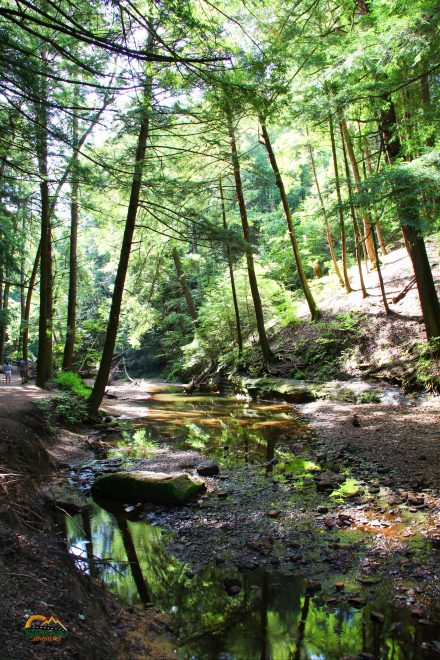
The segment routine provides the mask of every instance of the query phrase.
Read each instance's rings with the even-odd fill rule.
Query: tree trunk
[[[312,320],[317,320],[319,317],[319,311],[313,297],[305,274],[301,257],[298,246],[290,209],[283,181],[270,140],[264,120],[260,119],[262,133],[269,159],[275,178],[276,184],[279,190],[286,220],[291,243],[303,292],[310,310]]]
[[[21,252],[20,263],[20,285],[21,283],[20,292],[20,322],[18,338],[17,345],[17,352],[20,357],[22,354],[24,318],[26,297],[25,296],[25,255],[25,242],[24,238],[25,232],[25,222],[23,219],[22,234],[22,243],[20,248]]]
[[[342,125],[340,123],[340,129],[343,152],[343,157],[347,183],[349,200],[350,210],[352,219],[355,244],[356,256],[361,287],[363,298],[367,298],[368,294],[365,285],[363,276],[360,250],[360,246],[362,239],[358,232],[355,210],[353,202],[353,194],[351,182],[351,177],[348,162],[346,150],[344,142]]]
[[[375,223],[377,234],[381,248],[383,256],[386,256],[388,253],[384,240],[379,221],[376,214]],[[373,170],[371,162],[371,158],[367,138],[364,142],[365,146],[365,161],[369,176],[373,174]],[[366,176],[366,172],[364,172],[365,178]]]
[[[7,328],[7,316],[9,304],[9,299],[10,283],[7,281],[4,286],[4,290],[2,298],[0,302],[2,307],[2,311],[4,316],[3,322],[1,323],[0,330],[0,354],[3,365],[3,360],[5,348]]]
[[[89,409],[92,414],[96,414],[102,401],[110,372],[113,353],[116,341],[125,280],[127,272],[139,201],[147,140],[149,132],[149,121],[151,86],[151,80],[144,93],[144,101],[143,114],[138,139],[135,164],[125,228],[113,293],[111,306],[102,356],[99,369],[89,401]]]
[[[415,277],[426,331],[428,339],[440,336],[440,306],[431,269],[426,250],[424,239],[417,226],[419,219],[417,208],[419,200],[415,197],[404,200],[396,198],[397,211],[403,235],[412,263]],[[394,104],[391,99],[388,99],[388,107],[381,111],[381,126],[390,162],[393,163],[400,155],[402,150],[399,138],[395,131],[397,121]]]
[[[353,144],[346,120],[342,115],[341,120],[343,135],[345,142],[353,173],[353,174],[356,187],[358,190],[361,183],[361,179],[359,169],[354,151]],[[375,263],[375,256],[373,240],[371,229],[371,221],[368,212],[364,209],[362,209],[362,215],[364,223],[364,230],[366,241],[366,246],[369,258],[372,263]]]
[[[172,254],[177,274],[182,291],[186,301],[188,311],[193,321],[197,321],[197,312],[194,303],[191,291],[188,285],[181,263],[180,257],[176,247],[173,247]]]
[[[327,240],[334,268],[336,274],[342,287],[344,287],[344,282],[338,265],[332,237],[327,215],[321,192],[318,179],[311,143],[309,140],[308,145],[315,185],[317,190],[318,196],[323,214],[325,226]]]
[[[227,116],[228,129],[231,151],[231,155],[235,184],[236,193],[242,226],[243,236],[246,243],[246,255],[248,275],[255,314],[260,345],[264,364],[267,365],[271,360],[273,356],[270,348],[265,329],[263,310],[255,270],[247,212],[244,198],[241,178],[240,165],[237,151],[235,135],[232,119],[232,117],[229,113]]]
[[[347,253],[345,229],[344,219],[343,215],[342,202],[339,179],[339,175],[337,158],[335,141],[332,116],[330,114],[329,123],[334,169],[335,177],[335,184],[337,196],[339,219],[342,250],[342,259],[344,283],[347,294],[352,291],[348,275],[347,260]]]
[[[372,226],[371,229],[373,233],[373,238],[374,246],[376,257],[377,270],[378,274],[380,288],[385,311],[387,315],[391,313],[388,305],[385,288],[380,265],[378,251],[377,240],[376,235],[374,230],[374,226]]]
[[[43,76],[39,102],[36,108],[37,125],[36,130],[36,141],[38,165],[40,180],[41,212],[41,233],[40,242],[41,246],[40,259],[40,301],[38,353],[36,381],[36,385],[44,389],[47,377],[48,364],[51,359],[50,348],[48,337],[50,330],[50,321],[49,317],[51,305],[51,297],[50,293],[51,285],[50,278],[51,272],[50,225],[48,169],[47,120],[47,107],[45,103],[47,96],[46,81]]]
[[[428,74],[424,74],[420,80],[421,87],[420,88],[422,103],[423,110],[425,115],[427,115],[428,119],[432,119],[431,115],[432,111],[431,97]],[[435,145],[435,133],[433,132],[426,138],[426,144],[429,148],[433,148]]]
[[[28,346],[29,328],[30,312],[33,292],[39,267],[41,251],[41,242],[37,249],[33,268],[29,282],[24,311],[23,322],[22,349],[23,357],[28,365]]]
[[[233,302],[236,325],[237,343],[240,356],[241,356],[243,348],[243,344],[241,328],[241,323],[236,290],[235,284],[235,280],[230,247],[228,239],[226,239],[225,243],[227,259],[230,277]],[[225,206],[222,182],[221,178],[219,184],[220,192],[221,206],[223,225],[225,232],[227,231],[227,223]]]
[[[71,172],[71,201],[70,208],[71,216],[70,239],[69,262],[69,284],[66,337],[65,342],[62,368],[66,371],[72,369],[76,329],[77,282],[77,242],[79,209],[78,205],[79,181],[79,171],[78,167],[79,163],[78,146],[78,132],[79,124],[77,112],[74,112],[73,118],[72,135],[73,157]],[[76,89],[74,96],[74,105],[77,105],[79,101],[79,90]]]

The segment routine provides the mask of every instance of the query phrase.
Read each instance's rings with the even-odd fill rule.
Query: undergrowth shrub
[[[406,389],[416,388],[435,393],[440,394],[440,336],[432,339],[428,342],[418,343],[413,346],[410,352],[416,353],[414,368],[404,381],[402,386]]]
[[[91,387],[85,384],[82,380],[76,373],[68,371],[64,372],[65,371],[58,373],[54,380],[59,387],[63,389],[68,390],[83,399],[87,399],[90,395],[91,391]]]
[[[84,423],[89,417],[89,415],[85,398],[77,395],[71,392],[63,391],[59,391],[50,398],[39,401],[37,405],[44,415],[48,426],[50,430],[55,430],[56,426],[61,425],[76,425]]]
[[[295,360],[295,367],[291,375],[294,379],[299,376],[327,380],[334,378],[342,371],[343,362],[351,350],[353,350],[360,340],[363,333],[364,315],[357,313],[338,314],[330,320],[326,320],[311,324],[309,336],[305,339],[300,339],[294,342],[293,353]]]

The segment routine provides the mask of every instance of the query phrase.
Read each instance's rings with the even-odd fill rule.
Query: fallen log
[[[399,294],[392,299],[392,303],[395,304],[404,298],[416,282],[416,278],[414,277],[405,287]]]

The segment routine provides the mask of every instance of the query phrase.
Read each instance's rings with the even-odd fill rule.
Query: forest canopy
[[[350,267],[357,267],[364,296],[363,272],[374,270],[381,280],[381,259],[391,249],[405,245],[413,267],[427,341],[440,337],[440,307],[425,244],[426,238],[438,233],[440,158],[438,149],[440,42],[438,31],[440,5],[433,0],[296,0],[245,2],[196,0],[182,1],[40,2],[7,0],[0,9],[0,351],[3,358],[37,360],[37,384],[44,387],[56,370],[99,370],[91,398],[91,410],[99,408],[114,356],[131,356],[134,370],[185,377],[216,365],[245,366],[251,354],[259,354],[261,371],[278,360],[269,338],[274,329],[296,323],[298,307],[306,303],[312,324],[321,317],[311,281],[329,273],[337,286],[351,293]],[[390,312],[386,291],[382,288],[384,314]]]

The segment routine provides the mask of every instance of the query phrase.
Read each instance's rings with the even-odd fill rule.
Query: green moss
[[[356,403],[363,404],[378,403],[382,400],[379,394],[373,390],[367,390],[363,392],[356,395]]]
[[[340,486],[331,493],[330,497],[340,501],[345,499],[354,497],[362,492],[362,489],[359,482],[353,478],[347,478]]]
[[[204,482],[193,479],[186,474],[172,475],[142,471],[120,472],[103,475],[97,478],[93,485],[93,491],[117,501],[137,503],[138,502],[150,502],[155,504],[174,505],[182,505],[206,488]]]
[[[79,397],[86,399],[90,396],[91,388],[82,381],[82,380],[76,373],[67,371],[58,373],[54,380],[55,382],[60,388],[69,390],[75,394]]]

